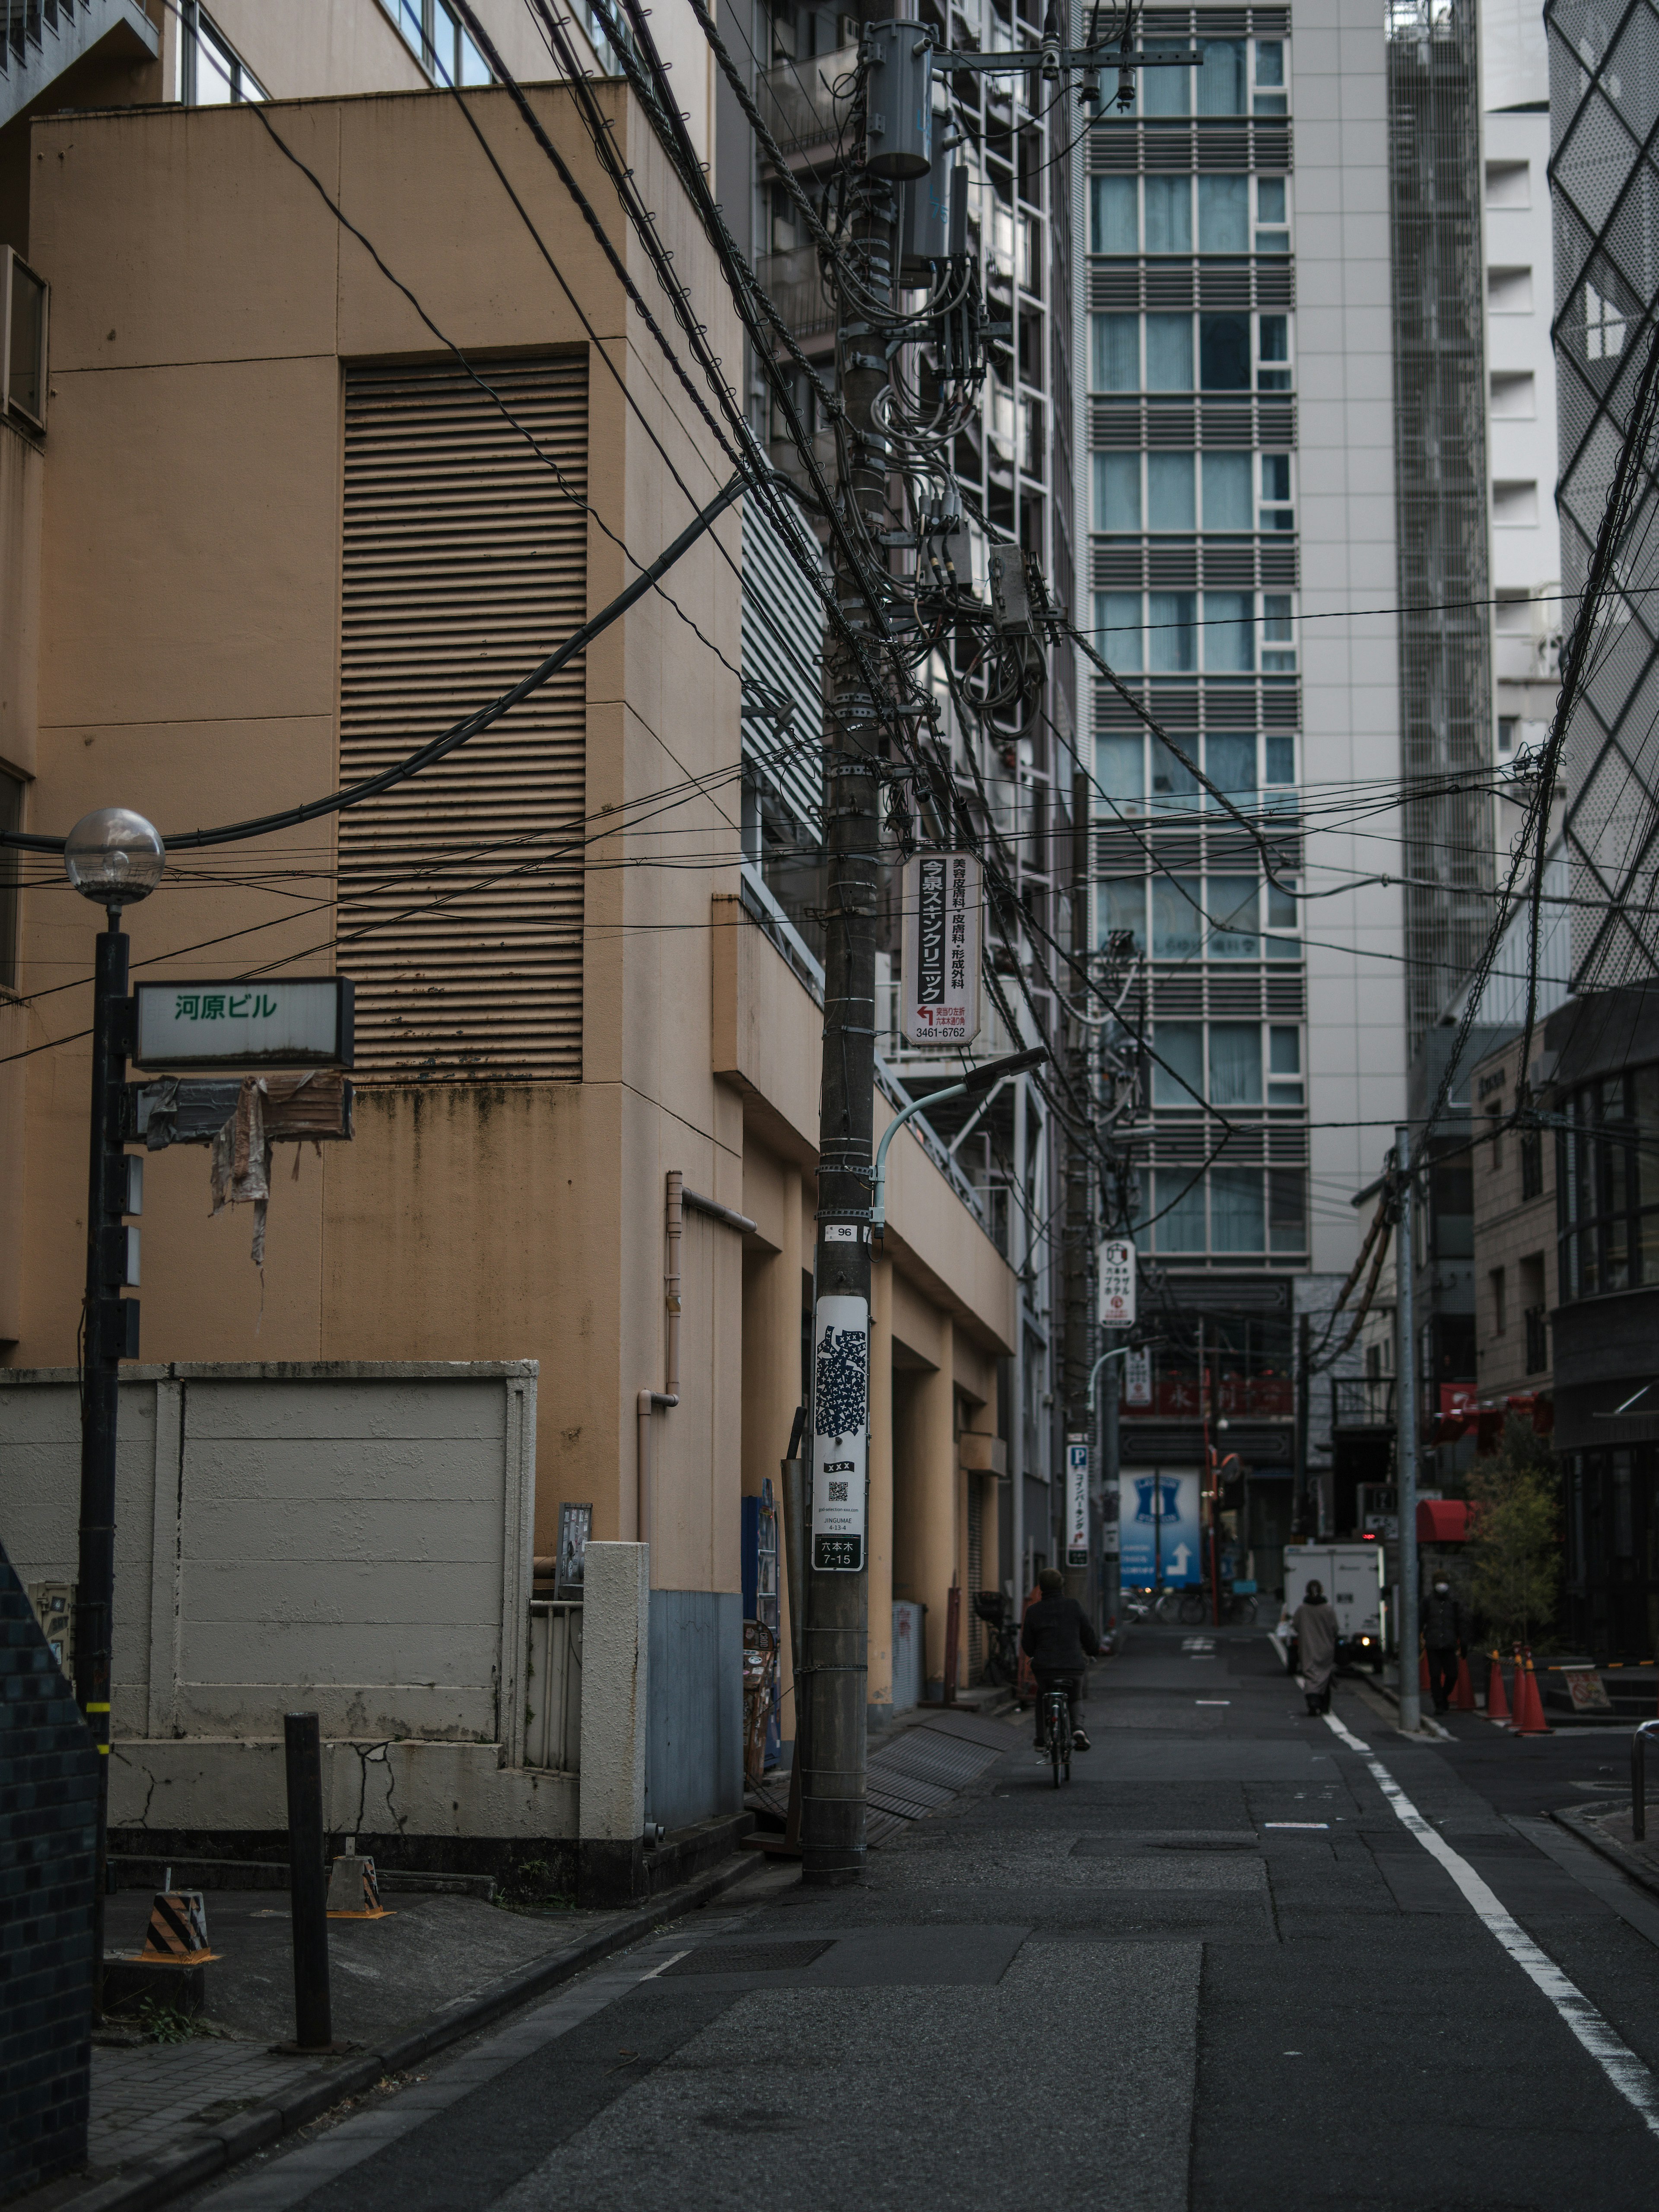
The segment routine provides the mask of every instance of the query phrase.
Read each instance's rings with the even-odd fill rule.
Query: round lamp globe
[[[160,833],[147,819],[128,809],[112,807],[94,811],[76,823],[65,840],[64,856],[68,882],[85,897],[106,907],[122,906],[146,898],[160,882],[165,862],[165,847]]]

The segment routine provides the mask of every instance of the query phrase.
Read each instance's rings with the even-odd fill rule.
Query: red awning
[[[1468,1504],[1462,1500],[1419,1500],[1417,1509],[1417,1536],[1419,1542],[1462,1542],[1467,1537]]]

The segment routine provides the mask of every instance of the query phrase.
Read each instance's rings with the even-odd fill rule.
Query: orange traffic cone
[[[1495,1648],[1492,1650],[1486,1713],[1489,1720],[1498,1723],[1507,1723],[1511,1718],[1504,1686],[1501,1659],[1498,1652]]]
[[[1553,1733],[1545,1718],[1528,1648],[1517,1660],[1516,1711],[1514,1734],[1518,1736],[1530,1736]]]
[[[1450,1703],[1454,1711],[1468,1713],[1477,1711],[1467,1658],[1460,1655],[1456,1683]]]
[[[1419,1650],[1419,1691],[1429,1692],[1431,1688],[1431,1679],[1425,1650]]]

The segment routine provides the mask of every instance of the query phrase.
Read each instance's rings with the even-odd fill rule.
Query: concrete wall
[[[536,1414],[534,1363],[368,1365],[131,1368],[123,1377],[118,1472],[111,1820],[168,1829],[259,1831],[283,1827],[283,1714],[314,1709],[331,1748],[332,1825],[457,1836],[570,1832],[574,1785],[522,1771]],[[9,1375],[0,1393],[0,1537],[24,1581],[76,1579],[79,1477],[78,1379],[62,1370]]]
[[[1396,626],[1391,613],[1351,617],[1351,609],[1392,609],[1399,598],[1395,548],[1388,155],[1383,11],[1364,0],[1305,0],[1294,9],[1295,214],[1304,784],[1316,788],[1399,777],[1401,726]],[[1317,900],[1306,908],[1313,1273],[1347,1273],[1358,1238],[1348,1194],[1373,1179],[1391,1132],[1384,1126],[1404,1110],[1403,908],[1400,890],[1375,884]],[[1363,823],[1366,835],[1316,829],[1307,838],[1307,882],[1316,892],[1346,878],[1400,871],[1392,818]]]

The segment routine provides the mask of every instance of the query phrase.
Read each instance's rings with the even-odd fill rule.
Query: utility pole
[[[842,1885],[860,1879],[865,1868],[869,1364],[876,937],[879,890],[879,748],[888,702],[874,689],[880,651],[864,584],[849,559],[847,532],[834,532],[834,590],[842,623],[830,629],[827,648],[824,821],[828,882],[813,1333],[811,1515],[805,1627],[805,1760],[801,1787],[803,1879],[811,1885]],[[919,23],[866,24],[862,161],[854,159],[847,179],[851,212],[834,283],[842,434],[838,439],[837,502],[864,544],[879,544],[890,527],[886,505],[890,443],[878,426],[877,404],[890,381],[880,344],[852,294],[896,306],[897,181],[927,174],[932,159],[931,73]]]
[[[1400,1565],[1399,1710],[1401,1731],[1416,1735],[1421,1725],[1418,1658],[1419,1626],[1418,1548],[1416,1536],[1418,1422],[1414,1351],[1413,1203],[1409,1127],[1401,1124],[1396,1127],[1395,1160],[1397,1218],[1395,1249],[1397,1277],[1396,1485]]]
[[[137,1231],[124,1227],[123,1214],[137,1211],[124,1149],[122,1106],[133,1005],[128,992],[129,940],[120,923],[123,904],[146,896],[160,879],[164,859],[161,840],[149,823],[124,809],[106,809],[83,817],[64,841],[65,870],[72,886],[106,908],[106,926],[95,942],[82,1397],[81,1488],[73,1663],[76,1696],[99,1756],[91,1930],[93,2012],[101,2018],[107,1854],[119,1362],[138,1357],[138,1304],[120,1296],[122,1286],[137,1280]]]

